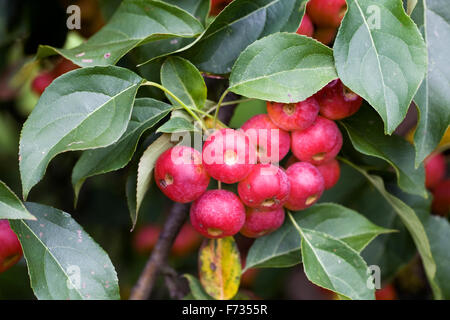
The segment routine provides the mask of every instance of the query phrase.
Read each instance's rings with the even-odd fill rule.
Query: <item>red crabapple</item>
[[[329,45],[332,43],[335,38],[337,33],[337,29],[333,27],[320,27],[315,29],[313,36],[313,38],[325,45]]]
[[[210,13],[208,13],[212,16],[215,16],[219,14],[227,5],[233,1],[234,0],[211,0],[211,4]]]
[[[448,216],[450,212],[450,179],[447,179],[440,182],[433,190],[433,194],[432,211],[437,214],[443,216]]]
[[[286,172],[289,178],[291,186],[290,196],[284,206],[291,210],[302,210],[311,206],[319,200],[324,190],[324,178],[318,169],[310,163],[304,162],[297,162],[289,167]]]
[[[68,72],[79,68],[79,66],[78,66],[69,60],[64,58],[58,62],[52,71],[52,72],[55,77],[55,78],[60,76]]]
[[[314,33],[314,26],[311,20],[307,14],[305,13],[303,17],[300,25],[296,32],[296,33],[301,35],[305,35],[309,37],[312,37]]]
[[[362,102],[362,98],[346,87],[343,84],[340,79],[335,79],[314,95],[320,106],[320,114],[326,118],[333,120],[339,120],[350,116],[357,112],[361,106]]]
[[[230,184],[243,180],[250,172],[256,162],[257,155],[256,148],[247,135],[242,132],[231,129],[222,129],[216,131],[208,137],[203,147],[203,165],[210,176],[222,182]]]
[[[202,238],[198,233],[192,226],[190,223],[185,223],[178,234],[171,249],[171,253],[178,257],[185,256],[191,253],[201,244]]]
[[[190,216],[191,224],[199,233],[208,238],[221,238],[234,235],[241,229],[245,221],[245,208],[239,198],[232,192],[225,190],[208,190],[191,205]]]
[[[317,168],[321,173],[324,179],[325,186],[325,190],[327,190],[331,188],[338,182],[340,175],[340,167],[339,162],[335,159],[333,159],[321,165],[315,167],[317,167]]]
[[[133,246],[136,251],[140,253],[146,253],[151,251],[154,247],[158,240],[161,230],[160,226],[150,224],[141,228],[137,231],[133,240]]]
[[[438,183],[444,179],[446,170],[446,163],[445,156],[440,153],[433,153],[426,158],[424,162],[425,172],[425,184],[428,189],[433,189]]]
[[[319,105],[313,96],[301,102],[288,104],[272,102],[267,102],[267,111],[270,118],[274,123],[276,125],[282,129],[287,131],[300,130],[304,130],[313,124],[317,117],[319,110]]]
[[[1,273],[7,270],[17,263],[21,258],[23,254],[21,246],[17,236],[11,228],[8,220],[0,220],[0,273]]]
[[[43,72],[36,76],[32,82],[31,86],[33,91],[39,95],[43,95],[42,94],[46,88],[50,85],[55,78],[51,73],[47,72]]]
[[[181,203],[187,203],[196,199],[205,192],[209,184],[210,178],[202,164],[201,155],[198,151],[192,148],[184,146],[176,146],[162,153],[155,164],[154,176],[156,183],[163,193],[172,200]]]
[[[277,163],[283,159],[289,151],[290,147],[290,134],[287,132],[279,128],[272,122],[267,114],[260,114],[251,118],[244,123],[241,128],[249,137],[251,142],[256,146],[258,155],[259,162],[264,163]]]
[[[267,211],[274,210],[283,206],[289,196],[290,186],[289,180],[284,170],[279,167],[269,164],[257,164],[247,177],[238,184],[238,192],[241,199],[244,204],[249,207]]]
[[[317,165],[319,165],[327,162],[334,158],[339,152],[342,146],[343,140],[341,132],[335,123],[328,119],[319,116],[313,125],[307,129],[302,131],[294,131],[291,135],[291,148],[295,157],[301,161],[305,161]]]
[[[306,10],[307,13],[311,19],[317,26],[326,27],[338,27],[345,14],[347,9],[347,5],[345,0],[310,0],[307,5]]]
[[[392,284],[388,284],[382,288],[375,291],[375,296],[376,300],[396,300],[397,298],[396,290],[395,289]]]
[[[285,217],[284,208],[279,208],[269,211],[261,211],[257,209],[253,208],[246,208],[246,219],[240,233],[247,237],[252,238],[257,238],[268,234],[276,230],[283,224]]]

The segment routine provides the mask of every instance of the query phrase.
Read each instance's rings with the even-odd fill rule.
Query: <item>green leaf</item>
[[[436,299],[450,299],[450,250],[448,250],[448,245],[450,242],[450,223],[444,218],[430,215],[425,223],[425,227],[430,241],[431,249],[436,262],[436,282],[439,288],[435,295]]]
[[[132,112],[131,119],[125,132],[116,143],[104,148],[85,151],[76,163],[72,173],[72,182],[75,192],[75,197],[78,198],[79,192],[85,180],[89,177],[117,170],[122,168],[128,164],[134,154],[138,142],[143,133],[151,128],[169,113],[172,108],[172,106],[160,101],[148,98],[138,98],[135,102]]]
[[[390,164],[394,169],[396,173],[399,187],[404,191],[427,198],[427,192],[425,186],[425,174],[423,166],[416,169],[414,165],[414,147],[403,138],[396,135],[388,136],[383,134],[383,125],[376,112],[367,105],[363,105],[361,109],[355,115],[340,122],[346,130],[356,150],[366,155],[373,156],[384,160]]]
[[[118,62],[123,56],[136,47],[151,41],[166,39],[176,37],[192,38],[200,34],[203,30],[201,23],[188,13],[180,8],[159,1],[137,0],[125,0],[118,9],[108,23],[98,32],[87,41],[79,46],[71,49],[60,49],[49,46],[40,46],[37,55],[38,59],[55,54],[59,54],[72,61],[76,64],[83,67],[101,65],[112,65]]]
[[[347,163],[367,178],[368,180],[383,197],[392,207],[399,216],[411,235],[422,259],[423,264],[428,278],[432,284],[434,280],[436,271],[436,263],[431,252],[430,243],[422,223],[412,208],[410,207],[404,202],[397,197],[387,192],[385,188],[384,183],[381,177],[369,174],[369,173],[348,161],[343,159]]]
[[[226,74],[230,72],[234,63],[240,54],[248,45],[261,38],[280,31],[292,32],[296,31],[303,15],[306,0],[234,0],[215,18],[198,40],[193,46],[183,53],[183,56],[192,62],[202,71],[218,74]]]
[[[78,69],[65,74],[53,81],[43,94],[24,125],[22,130],[20,144],[20,171],[24,198],[26,198],[31,188],[42,178],[51,159],[62,152],[106,147],[117,141],[126,130],[129,120],[137,91],[144,79],[126,69],[109,66]]]
[[[288,103],[302,101],[311,96],[332,80],[337,78],[331,49],[313,39],[295,34],[287,33],[277,33],[257,41],[248,47],[238,58],[230,76],[230,91],[252,98]]]
[[[192,132],[199,131],[197,130],[192,122],[184,118],[180,117],[173,117],[165,123],[160,127],[158,128],[157,132],[168,133]]]
[[[134,228],[137,220],[139,210],[143,200],[146,193],[150,187],[151,182],[153,178],[153,169],[158,158],[162,153],[172,147],[177,143],[171,141],[171,134],[163,134],[157,139],[146,149],[141,158],[139,162],[138,169],[137,177],[136,196],[136,211],[130,213],[133,225]]]
[[[210,7],[210,0],[164,0],[164,2],[166,2],[175,6],[177,6],[184,10],[188,12],[195,17],[200,21],[204,23],[208,15]]]
[[[334,56],[339,77],[345,85],[368,101],[376,110],[384,121],[386,133],[391,134],[404,118],[412,100],[425,76],[427,65],[425,44],[415,24],[404,11],[401,0],[356,0],[348,2],[348,9],[340,27],[334,45]]]
[[[357,252],[345,243],[325,233],[300,227],[293,218],[291,214],[288,215],[301,237],[301,249],[304,268],[305,273],[309,280],[315,284],[333,291],[348,298],[355,300],[374,300],[374,289],[368,288],[369,278],[367,272],[368,268],[365,262]]]
[[[37,298],[43,300],[87,300],[120,299],[117,275],[108,256],[92,238],[65,212],[43,205],[32,203],[26,203],[26,208],[36,216],[37,221],[23,220],[10,220],[11,226],[18,236],[21,243],[27,264],[32,288]]]
[[[384,233],[393,231],[376,226],[363,216],[354,211],[339,205],[330,203],[323,204],[319,204],[295,214],[294,218],[297,224],[304,228],[319,231],[345,243],[355,250],[359,252],[373,239],[378,235]],[[257,239],[250,249],[246,261],[246,267],[244,271],[250,268],[259,267],[287,267],[295,265],[301,262],[300,257],[300,236],[297,231],[291,223],[286,222],[283,226],[274,232],[266,236]]]
[[[161,71],[161,81],[162,85],[180,99],[185,105],[199,109],[203,109],[207,96],[207,89],[203,77],[194,65],[185,59],[178,57],[169,57],[162,66]],[[166,97],[176,106],[180,104],[169,95]]]
[[[201,284],[199,280],[195,277],[189,274],[184,274],[184,276],[188,281],[190,290],[192,295],[195,300],[214,300],[213,298],[206,293]]]
[[[0,180],[0,219],[24,219],[37,220],[26,208],[20,200],[15,194],[5,183]]]
[[[450,66],[448,62],[448,54],[449,48],[448,41],[443,39],[450,39],[450,8],[447,0],[419,0],[418,4],[411,16],[419,27],[426,42],[428,50],[428,71],[414,99],[419,112],[419,119],[416,131],[415,130],[414,141],[416,149],[416,167],[436,148],[450,123],[450,92],[448,89],[450,81]]]

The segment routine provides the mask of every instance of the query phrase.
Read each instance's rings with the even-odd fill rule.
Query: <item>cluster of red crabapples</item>
[[[259,114],[249,119],[239,130],[227,129],[216,130],[208,136],[203,146],[202,153],[188,146],[176,146],[162,153],[156,161],[154,175],[157,185],[165,195],[174,201],[184,203],[193,202],[190,211],[191,224],[202,235],[209,238],[220,238],[233,235],[240,231],[245,236],[253,238],[265,235],[279,228],[283,223],[285,216],[284,208],[295,211],[306,209],[318,201],[325,189],[329,189],[337,183],[340,173],[339,163],[335,158],[342,146],[343,141],[341,132],[334,121],[353,115],[360,107],[363,99],[349,90],[338,79],[331,82],[315,95],[301,102],[288,104],[267,102],[267,114]],[[231,191],[219,189],[207,190],[211,177],[225,184],[237,184],[237,195]],[[283,169],[278,164],[291,150],[293,154]]]

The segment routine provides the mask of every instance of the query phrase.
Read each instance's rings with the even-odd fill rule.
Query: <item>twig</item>
[[[182,278],[174,269],[167,265],[165,265],[161,270],[161,272],[164,277],[166,286],[168,289],[171,299],[181,299],[186,296],[189,292],[189,287],[186,279]]]
[[[187,219],[189,206],[188,204],[174,203],[171,209],[171,211],[161,232],[159,238],[145,267],[141,274],[139,279],[130,296],[130,300],[144,300],[148,298],[153,288],[156,278],[161,267],[165,264],[171,247],[181,227],[186,220]]]

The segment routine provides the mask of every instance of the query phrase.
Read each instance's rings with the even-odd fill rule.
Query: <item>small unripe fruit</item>
[[[320,114],[326,118],[333,120],[343,119],[352,115],[358,111],[362,103],[362,98],[343,85],[340,79],[335,79],[314,95],[320,106]]]
[[[248,176],[238,184],[238,192],[241,199],[244,204],[249,207],[267,211],[281,208],[288,198],[290,189],[290,182],[284,170],[279,167],[269,164],[257,164]]]
[[[8,220],[0,220],[0,273],[1,273],[7,270],[17,263],[21,258],[23,254],[21,246],[17,236],[11,228]]]
[[[291,210],[302,210],[308,208],[318,201],[324,190],[324,178],[318,169],[310,163],[304,162],[297,162],[289,167],[286,172],[289,178],[291,186],[290,194],[287,201],[284,206]]]
[[[221,129],[210,135],[204,144],[202,154],[204,167],[210,176],[222,182],[230,184],[243,180],[250,172],[256,162],[257,155],[256,148],[247,135],[242,132],[231,129]]]
[[[317,26],[326,27],[335,27],[335,28],[339,26],[345,14],[347,9],[347,5],[345,0],[310,0],[307,5],[306,10],[307,13],[311,19]]]
[[[185,223],[178,234],[172,247],[171,252],[176,256],[185,256],[193,252],[201,244],[202,238],[194,228],[192,227],[190,223]]]
[[[291,148],[295,157],[301,161],[305,161],[317,165],[319,165],[327,162],[334,158],[339,152],[342,146],[343,140],[340,130],[334,122],[325,118],[319,116],[314,124],[306,130],[292,132],[291,137]]]
[[[279,128],[272,122],[267,114],[260,114],[251,118],[244,123],[241,128],[249,137],[251,142],[256,146],[258,155],[258,161],[262,163],[277,163],[283,159],[289,151],[290,147],[290,133]]]
[[[52,82],[55,78],[51,73],[47,72],[42,72],[42,73],[35,77],[31,85],[33,91],[39,95],[43,95],[42,94],[45,90]]]
[[[270,118],[274,123],[276,125],[282,129],[287,131],[300,130],[304,130],[313,124],[317,117],[319,110],[319,105],[313,96],[301,102],[288,104],[272,102],[267,102],[267,111]]]
[[[161,227],[156,225],[147,225],[137,230],[136,234],[133,240],[133,245],[136,251],[140,253],[147,253],[151,251],[154,247],[158,240],[161,231]]]
[[[172,200],[181,203],[187,203],[196,199],[205,192],[209,184],[210,178],[202,164],[201,154],[196,150],[192,148],[184,146],[176,146],[162,153],[156,163],[154,173],[155,180],[158,186],[163,193]]]
[[[257,238],[268,234],[276,230],[283,224],[285,216],[284,210],[283,208],[279,208],[269,211],[261,211],[257,209],[253,208],[246,208],[246,219],[240,233],[247,237],[252,238]]]
[[[446,163],[445,156],[440,153],[433,153],[425,159],[424,163],[425,173],[425,184],[428,189],[432,189],[444,179],[446,171]]]
[[[340,175],[340,167],[339,162],[335,159],[333,159],[321,165],[317,166],[317,168],[321,173],[324,179],[325,186],[325,190],[327,190],[333,187],[338,182]]]
[[[433,193],[432,211],[437,214],[443,216],[448,216],[450,212],[450,178],[442,181],[434,188]]]
[[[192,226],[201,234],[208,238],[221,238],[234,235],[241,229],[245,221],[245,207],[237,196],[232,192],[225,190],[209,190],[193,203],[190,210],[190,218]]]
[[[307,14],[305,13],[303,17],[300,25],[296,32],[297,34],[304,35],[310,37],[312,37],[314,33],[314,26],[311,20]]]
[[[330,45],[333,41],[335,38],[337,33],[337,29],[333,27],[319,27],[321,28],[316,28],[314,34],[313,33],[313,38],[325,45]]]

